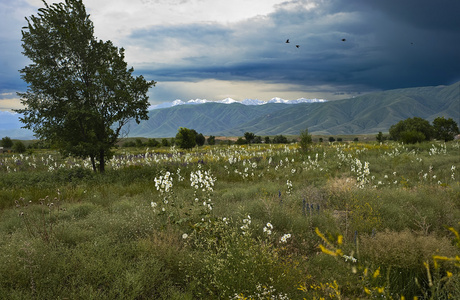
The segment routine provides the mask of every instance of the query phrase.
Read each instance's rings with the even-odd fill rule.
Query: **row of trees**
[[[404,142],[405,143],[419,143],[423,141],[428,141],[434,138],[439,140],[450,141],[454,139],[455,135],[460,133],[458,125],[452,118],[447,119],[443,117],[438,117],[433,120],[432,125],[426,120],[418,117],[410,118],[400,121],[396,124],[391,126],[389,130],[390,139]],[[383,136],[381,131],[377,136],[377,141],[383,141]]]
[[[269,136],[267,136],[262,139],[262,137],[260,136],[256,136],[254,133],[250,132],[245,132],[243,137],[239,137],[235,143],[239,145],[250,144],[259,144],[263,143],[267,144],[271,143],[276,144],[281,144],[285,143],[285,144],[289,143],[288,139],[284,136],[282,135],[278,135],[273,138],[273,140],[271,140]]]
[[[24,153],[26,150],[26,146],[20,141],[13,141],[10,137],[6,136],[0,141],[0,145],[4,148],[6,149],[10,149],[15,152],[18,153]]]

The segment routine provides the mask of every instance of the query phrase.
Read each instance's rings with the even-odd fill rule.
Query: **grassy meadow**
[[[113,159],[108,162],[106,174],[93,174],[90,161],[63,157],[51,151],[24,155],[0,153],[0,299],[374,299],[460,299],[460,142],[432,142],[406,146],[391,141],[381,144],[371,142],[315,143],[304,153],[297,144],[282,145],[206,146],[187,151],[174,148],[118,149]]]

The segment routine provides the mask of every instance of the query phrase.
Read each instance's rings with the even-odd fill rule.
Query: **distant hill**
[[[295,135],[306,128],[313,134],[332,135],[373,134],[380,132],[388,132],[390,126],[401,120],[413,117],[421,117],[431,122],[437,117],[453,118],[460,125],[460,82],[447,86],[425,87],[391,90],[367,94],[350,99],[322,102],[290,104],[274,101],[261,105],[245,105],[227,100],[226,103],[208,102],[192,105],[178,105],[149,111],[149,120],[137,124],[133,121],[127,124],[126,128],[129,137],[170,137],[175,136],[179,127],[187,127],[205,135],[226,136],[241,136],[246,132],[252,132],[258,135]],[[19,128],[18,116],[8,115],[4,111],[0,114],[0,137],[7,136],[20,139],[33,139],[32,132]]]
[[[317,103],[281,104],[270,103],[259,106],[247,106],[236,103],[229,104],[207,103],[199,105],[181,106],[154,110],[149,112],[149,120],[138,124],[130,123],[129,137],[166,137],[175,136],[179,127],[188,127],[206,135],[227,136],[241,136],[246,132],[252,132],[258,135],[286,135],[297,134],[306,128],[313,134],[333,135],[344,134],[371,134],[380,132],[388,132],[390,126],[401,120],[413,117],[420,117],[430,121],[439,116],[453,119],[460,125],[460,82],[449,86],[425,87],[401,89],[372,93],[349,99]]]

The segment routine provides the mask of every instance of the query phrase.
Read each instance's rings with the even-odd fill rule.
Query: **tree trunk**
[[[104,150],[100,150],[99,157],[99,171],[100,173],[104,173],[105,169],[105,154]]]
[[[96,166],[95,159],[94,155],[90,155],[91,163],[92,163],[93,171],[95,172],[97,171]]]

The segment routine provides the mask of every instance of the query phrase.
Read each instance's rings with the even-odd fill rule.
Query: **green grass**
[[[409,147],[394,143],[357,143],[314,144],[309,153],[301,154],[296,145],[219,146],[202,148],[179,154],[175,150],[157,149],[145,156],[145,149],[129,155],[124,148],[117,155],[125,154],[108,164],[106,174],[93,174],[82,161],[64,159],[53,153],[39,153],[20,157],[8,155],[0,156],[0,298],[7,299],[233,299],[241,298],[256,299],[347,299],[381,297],[411,299],[415,296],[436,299],[454,299],[459,297],[460,268],[455,260],[460,254],[460,242],[454,233],[460,231],[460,147],[458,143],[427,143]],[[207,172],[215,180],[211,190],[196,189],[190,185],[190,173]],[[154,182],[170,171],[172,189],[161,193]],[[266,233],[267,223],[272,224],[271,234]],[[304,202],[314,206],[314,210],[305,208]],[[342,256],[358,258],[355,263]],[[280,238],[289,233],[286,243]]]

